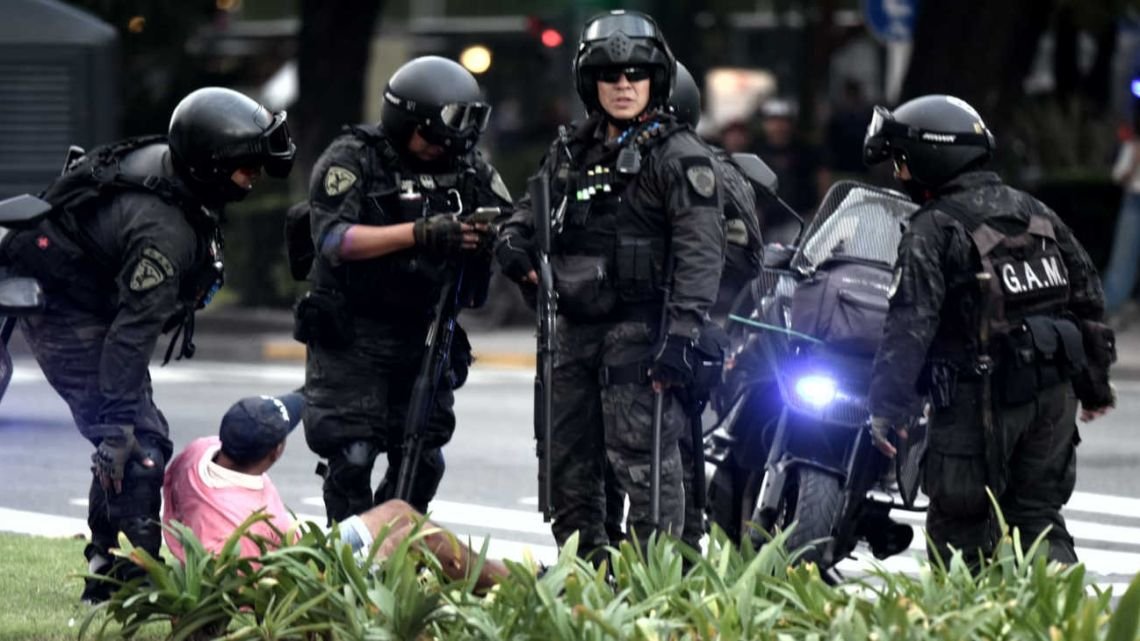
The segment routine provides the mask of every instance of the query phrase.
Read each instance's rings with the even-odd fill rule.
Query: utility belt
[[[1011,331],[993,338],[991,349],[995,365],[990,373],[990,383],[994,399],[999,405],[1012,406],[1025,404],[1038,397],[1039,392],[1068,380],[1086,369],[1088,365],[1080,329],[1071,319],[1044,316],[1030,316]],[[930,395],[934,409],[945,409],[953,404],[955,387],[960,383],[982,383],[987,373],[979,361],[967,362],[933,359],[927,368],[923,388]]]
[[[705,327],[692,345],[693,382],[683,388],[672,388],[675,394],[689,415],[699,414],[713,391],[722,381],[725,356],[729,346],[728,337],[719,326],[711,324]],[[652,366],[652,359],[648,359],[637,362],[614,366],[603,366],[599,371],[599,384],[603,387],[622,385],[647,385],[652,381],[649,373]]]
[[[355,322],[359,318],[396,326],[406,326],[410,329],[424,327],[431,320],[432,310],[402,308],[394,305],[353,305],[340,290],[329,288],[315,287],[300,298],[294,308],[294,338],[298,341],[310,345],[317,344],[330,349],[344,349],[350,347],[356,339]]]

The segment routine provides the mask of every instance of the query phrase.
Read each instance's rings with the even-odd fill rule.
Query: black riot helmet
[[[869,166],[890,159],[905,162],[913,180],[924,189],[935,189],[963,172],[981,166],[990,158],[995,146],[994,138],[975,109],[961,99],[946,95],[929,95],[913,99],[899,106],[893,112],[876,105],[864,141],[864,160]]]
[[[237,168],[263,168],[269,176],[286,177],[291,169],[296,149],[287,127],[285,111],[272,113],[252,99],[234,90],[218,87],[208,87],[194,91],[181,100],[173,111],[168,132],[168,139],[175,170],[195,195],[211,206],[242,200],[249,191],[233,182],[231,176]]]
[[[601,111],[597,93],[598,72],[606,68],[646,67],[651,70],[651,95],[648,108],[663,107],[668,104],[673,89],[676,61],[656,23],[649,16],[639,12],[616,10],[595,17],[586,23],[581,35],[573,65],[577,92],[589,111],[594,114]]]
[[[670,102],[674,112],[678,119],[696,129],[701,117],[701,95],[700,90],[695,80],[689,71],[679,60],[676,64],[676,75],[675,84]]]
[[[412,133],[418,129],[421,137],[430,143],[444,148],[450,156],[454,157],[470,151],[477,143],[489,120],[491,107],[481,100],[480,88],[473,75],[454,61],[436,56],[426,56],[413,59],[399,68],[389,80],[384,92],[381,119],[384,130],[401,153],[405,150]]]

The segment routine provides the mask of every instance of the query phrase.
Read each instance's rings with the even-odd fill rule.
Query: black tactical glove
[[[130,425],[106,425],[101,431],[107,435],[103,437],[92,457],[92,471],[105,491],[113,490],[116,494],[122,492],[122,482],[126,465],[132,460],[139,460],[145,467],[153,467],[155,463],[148,458],[134,435],[134,427]]]
[[[445,257],[458,254],[463,250],[464,234],[462,223],[451,214],[437,214],[429,217],[417,219],[413,225],[413,234],[415,245],[428,254],[437,257]]]
[[[516,283],[527,282],[528,274],[536,269],[532,257],[534,249],[533,241],[516,232],[504,234],[497,243],[495,247],[495,255],[503,274]]]
[[[692,383],[694,375],[694,357],[692,340],[687,337],[676,335],[668,335],[655,354],[651,370],[651,379],[666,386],[675,385],[686,387]]]

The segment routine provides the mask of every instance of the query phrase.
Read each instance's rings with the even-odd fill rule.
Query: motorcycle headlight
[[[835,380],[828,376],[814,374],[801,377],[795,381],[793,389],[798,398],[808,405],[817,408],[823,408],[830,404],[836,396],[837,388]]]

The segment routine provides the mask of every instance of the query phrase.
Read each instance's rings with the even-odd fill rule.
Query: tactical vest
[[[963,225],[978,255],[982,270],[978,276],[977,333],[976,345],[991,357],[997,368],[995,397],[1008,404],[1021,404],[1034,398],[1038,390],[1057,383],[1086,365],[1080,330],[1065,314],[1070,295],[1069,275],[1057,242],[1054,224],[1032,203],[1028,225],[1019,233],[1005,233],[951,198],[937,202],[937,208],[952,213]]]
[[[476,169],[471,162],[461,163],[456,171],[444,174],[415,174],[404,169],[396,151],[383,131],[375,125],[350,126],[347,131],[364,143],[365,155],[362,161],[364,198],[358,221],[366,225],[388,225],[415,221],[424,216],[448,212],[459,213],[462,209],[473,207],[476,200]],[[429,317],[439,297],[447,267],[444,261],[432,259],[413,248],[371,259],[345,262],[332,268],[322,261],[318,269],[318,281],[325,280],[319,271],[326,268],[332,277],[331,286],[343,292],[349,311],[360,316],[383,319],[421,319]]]
[[[635,200],[636,185],[643,160],[663,140],[686,127],[666,122],[650,121],[623,134],[622,142],[595,162],[584,165],[565,163],[556,170],[557,186],[564,199],[554,220],[556,235],[551,260],[559,303],[559,313],[578,321],[655,320],[661,313],[668,231],[662,214],[643,211]],[[567,148],[567,141],[564,136],[560,146]]]
[[[166,143],[165,135],[132,138],[95,148],[70,162],[61,176],[53,181],[39,196],[54,207],[35,228],[16,231],[5,239],[5,252],[10,253],[42,283],[47,294],[64,292],[85,308],[98,313],[114,313],[114,296],[107,296],[106,291],[118,273],[120,257],[110,255],[87,236],[81,223],[85,216],[93,215],[118,194],[132,191],[150,193],[181,210],[196,233],[198,262],[191,278],[183,278],[180,284],[181,313],[167,320],[163,332],[178,328],[166,353],[168,361],[180,333],[183,340],[179,358],[193,356],[193,312],[206,306],[222,284],[224,274],[223,239],[216,215],[171,178],[157,175],[130,175],[120,172],[120,163],[126,156],[147,146]],[[92,264],[85,270],[83,261],[88,261]]]

